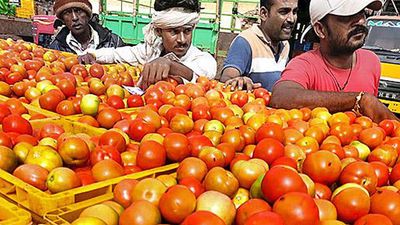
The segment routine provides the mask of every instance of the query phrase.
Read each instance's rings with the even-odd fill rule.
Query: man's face
[[[79,8],[77,8],[73,7],[75,8],[70,8],[63,11],[62,18],[65,24],[74,36],[77,36],[81,34],[87,29],[88,29],[88,24],[90,19],[86,12]]]
[[[261,24],[261,28],[265,34],[269,36],[271,40],[276,42],[290,39],[292,31],[293,31],[297,18],[298,4],[298,0],[273,0],[273,4],[269,10],[264,7],[261,7],[260,14],[261,19],[262,23]]]
[[[182,27],[163,29],[158,29],[158,32],[161,37],[163,41],[163,45],[165,50],[165,53],[168,53],[173,52],[176,56],[180,58],[186,54],[191,44],[192,40],[192,35],[194,28],[195,27],[191,25],[182,26]]]
[[[327,32],[326,39],[328,42],[332,53],[336,53],[337,55],[346,54],[351,54],[356,50],[362,47],[365,41],[368,31],[366,24],[366,20],[365,11],[363,10],[355,15],[349,16],[343,16],[327,15],[323,26],[325,26]]]

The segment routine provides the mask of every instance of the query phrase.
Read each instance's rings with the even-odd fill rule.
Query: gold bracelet
[[[361,116],[362,115],[360,111],[361,107],[360,103],[362,98],[365,93],[364,91],[360,92],[356,97],[356,101],[354,106],[352,110],[353,112],[357,114],[357,116]]]

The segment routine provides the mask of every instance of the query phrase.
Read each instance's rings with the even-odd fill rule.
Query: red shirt
[[[343,69],[337,68],[329,64],[328,61],[324,60],[318,48],[300,55],[291,60],[282,74],[281,78],[277,83],[284,81],[293,81],[298,83],[306,89],[320,91],[332,91],[339,92],[341,87],[345,86],[342,92],[359,92],[364,91],[377,96],[378,92],[379,81],[381,73],[379,57],[372,52],[367,50],[361,49],[356,50],[356,65],[351,69]],[[349,77],[347,86],[344,85]]]

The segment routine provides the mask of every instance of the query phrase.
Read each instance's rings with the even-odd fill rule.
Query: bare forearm
[[[229,67],[227,68],[225,68],[222,72],[222,74],[220,80],[221,82],[225,82],[229,80],[240,76],[240,72],[235,68]]]
[[[173,61],[171,64],[170,70],[169,73],[170,75],[177,76],[181,77],[189,81],[191,81],[193,78],[193,72],[191,69],[184,65],[178,62]]]
[[[282,108],[287,109],[307,107],[310,108],[322,107],[326,107],[331,113],[336,112],[352,110],[354,106],[358,93],[352,93],[324,92],[302,89],[296,88],[286,87],[284,88],[274,89],[272,95],[270,106],[276,108]]]

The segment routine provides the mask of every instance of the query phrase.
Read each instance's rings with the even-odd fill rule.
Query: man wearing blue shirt
[[[232,43],[225,61],[220,81],[225,83],[226,86],[231,85],[232,90],[237,89],[241,90],[244,89],[251,90],[254,88],[263,87],[270,91],[275,83],[279,78],[288,61],[290,48],[288,40],[290,37],[297,19],[298,4],[298,0],[260,0],[260,14],[261,24],[256,24],[247,30],[243,31]]]

